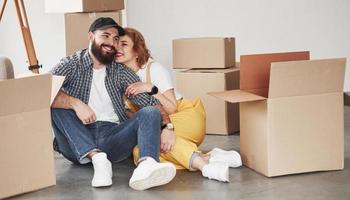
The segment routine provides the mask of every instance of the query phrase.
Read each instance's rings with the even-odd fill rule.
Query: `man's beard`
[[[99,46],[96,44],[95,39],[92,43],[91,47],[91,51],[94,56],[100,63],[105,65],[110,64],[114,61],[115,57],[116,51],[114,47],[115,46],[113,46],[102,44]],[[112,50],[113,51],[104,53],[102,48],[105,46],[113,48],[112,49]]]

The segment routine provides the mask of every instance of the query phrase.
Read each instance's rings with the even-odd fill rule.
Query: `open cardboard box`
[[[244,165],[268,177],[315,171],[344,169],[344,135],[343,102],[343,88],[346,59],[309,60],[309,52],[291,52],[285,53],[250,55],[241,56],[240,63],[240,90],[235,90],[209,93],[212,95],[232,103],[240,103],[240,151]]]
[[[1,160],[0,165],[0,199],[36,190],[56,184],[54,165],[54,156],[52,144],[53,136],[51,125],[51,117],[50,106],[53,100],[63,83],[64,77],[47,74],[23,78],[0,81],[0,156]]]

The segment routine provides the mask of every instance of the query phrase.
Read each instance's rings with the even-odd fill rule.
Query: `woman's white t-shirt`
[[[162,94],[166,91],[170,89],[174,89],[175,95],[175,96],[177,100],[182,98],[182,95],[178,92],[176,90],[173,83],[171,74],[169,69],[166,68],[159,63],[153,61],[153,63],[151,63],[150,70],[150,79],[153,85],[155,85]],[[142,82],[146,82],[146,76],[147,72],[146,67],[147,63],[139,69],[136,74],[139,76]]]
[[[91,87],[89,100],[88,104],[91,109],[95,112],[96,116],[96,121],[107,121],[115,123],[119,123],[119,118],[117,114],[115,113],[111,99],[107,91],[105,84],[106,71],[106,67],[104,67],[100,69],[93,69],[93,75]]]

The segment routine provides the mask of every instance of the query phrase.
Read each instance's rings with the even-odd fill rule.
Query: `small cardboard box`
[[[120,10],[124,9],[124,0],[45,0],[45,12],[48,13],[65,13],[86,12],[91,12],[112,11]]]
[[[173,40],[173,68],[189,68],[187,69],[196,68],[227,68],[235,66],[235,38],[187,38],[185,39],[179,39]]]
[[[32,191],[55,185],[56,181],[54,166],[54,156],[52,144],[53,136],[51,125],[51,117],[50,106],[64,79],[63,77],[54,76],[47,74],[38,76],[0,81],[0,156],[1,160],[0,165],[0,199]]]
[[[189,99],[200,98],[203,102],[206,113],[206,133],[212,134],[227,135],[239,131],[239,108],[238,104],[232,104],[224,102],[214,97],[207,95],[208,92],[212,91],[238,89],[239,87],[239,68],[229,68],[227,69],[208,69],[176,70],[176,85],[178,90],[184,97]]]
[[[240,63],[241,75],[240,89],[210,94],[233,103],[240,103],[240,150],[244,165],[268,177],[307,172],[344,169],[344,130],[343,107],[343,88],[346,59],[309,60],[309,52],[293,52],[289,53],[265,54],[241,56]]]
[[[112,12],[106,12],[84,13],[69,13],[65,14],[65,40],[66,56],[70,55],[79,50],[84,48],[88,48],[89,45],[88,32],[90,26],[94,20],[100,17],[110,17],[114,19],[122,27],[121,21],[122,23],[122,16],[120,11],[114,11]]]

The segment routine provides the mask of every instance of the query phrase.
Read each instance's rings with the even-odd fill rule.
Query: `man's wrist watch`
[[[161,128],[163,130],[165,128],[169,130],[174,130],[174,125],[171,123],[165,123],[167,124],[163,124]]]
[[[147,92],[148,95],[153,95],[158,93],[158,88],[155,86],[153,86],[151,90],[151,92]]]

